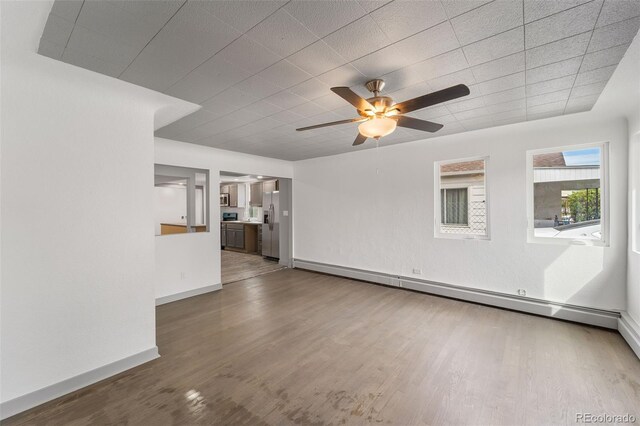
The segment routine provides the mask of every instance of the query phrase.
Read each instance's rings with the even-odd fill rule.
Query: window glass
[[[603,203],[602,166],[603,146],[575,149],[561,149],[552,152],[532,153],[533,181],[533,235],[537,238],[544,238],[582,240],[603,240],[602,229]]]
[[[443,201],[441,204],[441,223],[443,224],[468,225],[468,188],[452,188],[450,189],[441,189],[441,198]]]
[[[436,163],[438,198],[438,211],[439,215],[436,232],[437,236],[457,235],[467,237],[488,237],[487,220],[486,170],[486,158],[461,161]]]

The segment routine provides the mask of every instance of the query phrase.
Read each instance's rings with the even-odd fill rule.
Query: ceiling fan
[[[365,83],[366,88],[375,95],[365,100],[354,92],[348,87],[334,87],[330,89],[355,107],[360,117],[315,125],[296,129],[298,131],[302,131],[342,124],[357,122],[361,123],[358,127],[359,132],[353,144],[355,146],[364,143],[369,138],[378,139],[393,132],[397,126],[405,127],[434,133],[443,128],[441,124],[406,116],[404,114],[458,98],[469,95],[470,91],[466,85],[461,84],[398,103],[394,103],[393,99],[387,96],[379,96],[386,83],[381,79],[375,79]]]

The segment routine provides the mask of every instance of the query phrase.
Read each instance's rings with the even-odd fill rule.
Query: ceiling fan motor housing
[[[380,92],[381,92],[385,85],[384,80],[380,79],[375,79],[369,81],[365,84],[366,88],[374,94],[374,96],[366,100],[376,108],[374,112],[377,117],[383,115],[386,110],[393,105],[393,99],[387,96],[380,96]],[[359,111],[360,115],[365,116],[371,116],[371,113]]]
[[[383,115],[386,110],[394,104],[393,99],[387,96],[375,96],[370,98],[366,99],[370,104],[374,106],[376,110],[374,115]],[[371,113],[367,114],[367,112],[363,111],[358,111],[361,116],[368,117],[372,115]]]

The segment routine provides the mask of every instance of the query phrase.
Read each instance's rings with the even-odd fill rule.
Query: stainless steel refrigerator
[[[271,258],[279,259],[279,194],[278,190],[273,192],[263,192],[263,202],[264,218],[262,228],[262,255]]]

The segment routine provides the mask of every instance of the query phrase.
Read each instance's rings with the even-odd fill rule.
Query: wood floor
[[[366,424],[399,425],[429,424],[520,425],[576,424],[576,413],[640,415],[640,362],[617,332],[527,315],[473,304],[292,269],[286,269],[226,286],[223,290],[157,307],[157,337],[161,358],[5,421],[7,425],[214,425],[317,425]]]
[[[222,284],[226,284],[268,273],[285,268],[281,265],[276,261],[268,260],[258,255],[241,253],[228,250],[221,250],[221,266]]]

